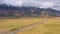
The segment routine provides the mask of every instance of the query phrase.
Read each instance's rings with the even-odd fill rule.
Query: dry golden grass
[[[16,33],[19,34],[60,34],[60,17],[58,18],[52,18],[45,22],[45,24],[38,25],[38,27],[36,24],[37,27],[27,30],[20,32]]]
[[[16,28],[20,28],[25,26],[31,24],[44,20],[46,18],[21,18],[19,19],[0,19],[0,31],[1,29],[10,30]]]
[[[17,32],[17,34],[60,34],[60,17],[55,17],[57,18],[52,18],[47,20],[47,21],[44,22],[46,23],[39,25],[34,25],[37,27],[31,28],[27,29],[29,30],[20,31],[22,32]],[[23,27],[27,25],[33,24],[44,20],[47,18],[21,18],[19,19],[0,19],[0,30],[10,30]]]

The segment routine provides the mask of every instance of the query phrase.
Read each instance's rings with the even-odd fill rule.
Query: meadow
[[[57,18],[53,18],[46,20],[48,21],[44,21],[44,24],[36,25],[36,27],[32,28],[27,29],[29,30],[20,31],[22,32],[17,32],[17,34],[60,34],[60,17],[55,17]],[[17,19],[0,19],[0,30],[12,30],[16,28],[21,28],[26,26],[32,24],[45,20],[47,18],[21,18]]]
[[[21,18],[17,19],[0,19],[0,30],[6,29],[4,30],[10,30],[16,28],[20,28],[34,23],[44,20],[46,18]]]
[[[57,18],[52,18],[47,20],[46,22],[45,20],[45,23],[37,26],[36,24],[37,27],[29,29],[30,30],[21,31],[23,32],[19,32],[16,34],[60,34],[60,17],[55,17]]]

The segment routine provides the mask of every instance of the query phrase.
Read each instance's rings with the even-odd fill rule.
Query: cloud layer
[[[0,0],[0,4],[4,4],[16,6],[34,6],[42,8],[46,8],[50,7],[54,9],[60,10],[60,0]]]

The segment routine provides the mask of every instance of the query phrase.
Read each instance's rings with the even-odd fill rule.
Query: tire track
[[[47,18],[42,21],[36,22],[38,23],[31,24],[21,28],[17,29],[13,31],[8,31],[2,34],[18,34],[16,33],[21,32],[32,28],[37,27],[36,25],[44,24],[44,23],[50,19],[52,18]]]
[[[46,18],[45,20],[32,24],[26,26],[22,28],[16,30],[11,33],[12,34],[17,34],[17,32],[19,32],[27,30],[38,26],[35,25],[45,24],[44,23],[50,19],[52,18]]]

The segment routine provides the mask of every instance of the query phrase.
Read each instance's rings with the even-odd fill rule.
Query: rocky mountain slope
[[[0,17],[25,17],[23,16],[30,17],[60,17],[60,11],[55,10],[51,8],[47,8],[47,9],[37,7],[27,6],[18,7],[17,5],[17,7],[15,6],[9,5],[8,7],[6,4],[2,4],[1,6],[0,4]]]

